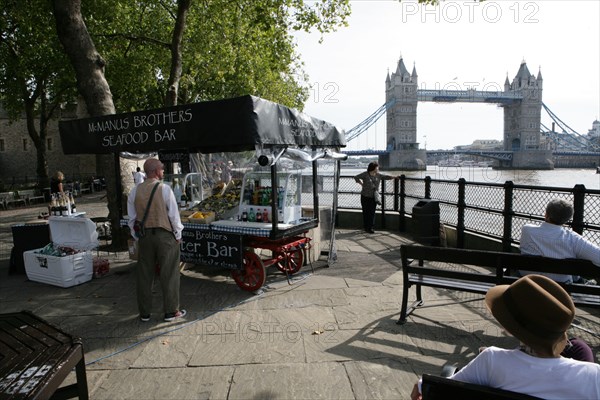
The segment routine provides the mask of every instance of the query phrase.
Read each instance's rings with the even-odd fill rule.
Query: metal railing
[[[401,213],[399,231],[406,231],[407,217],[412,216],[412,210],[416,203],[423,199],[438,200],[440,208],[440,223],[455,228],[457,232],[457,247],[463,247],[466,233],[473,233],[502,242],[502,248],[506,251],[510,251],[511,245],[520,243],[520,235],[522,226],[529,223],[541,223],[544,219],[546,205],[552,198],[561,198],[574,204],[574,215],[570,225],[573,230],[592,242],[600,245],[600,190],[587,189],[582,185],[576,185],[572,188],[520,185],[508,181],[503,184],[468,182],[462,178],[455,181],[426,178],[409,178],[403,175],[399,181],[389,180],[383,181],[381,188],[383,206],[377,208],[385,225],[386,215],[395,212]],[[359,187],[352,176],[341,176],[338,194],[339,209],[361,209],[359,191]]]

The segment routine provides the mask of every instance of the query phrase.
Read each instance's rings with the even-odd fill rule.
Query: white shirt
[[[450,379],[523,393],[545,399],[600,399],[600,365],[562,357],[558,358],[540,358],[531,356],[517,349],[509,350],[493,347],[487,348],[467,365],[456,373]]]
[[[521,236],[520,250],[522,254],[536,255],[560,259],[573,258],[589,260],[596,265],[600,266],[600,247],[588,241],[575,232],[562,226],[557,225],[545,222],[540,225],[535,225],[527,224],[522,227]],[[548,277],[558,282],[565,282],[571,279],[571,276],[566,275],[543,273]]]
[[[171,224],[175,238],[179,241],[182,237],[183,225],[180,218],[178,205],[173,192],[168,185],[162,185],[162,193],[163,199],[167,207],[167,214]],[[135,206],[135,199],[137,186],[134,186],[129,194],[127,203],[128,223],[132,237],[137,240],[138,239],[134,234],[134,223],[137,216]]]
[[[144,182],[146,176],[145,173],[144,173],[140,171],[136,171],[133,176],[134,184],[138,184]]]

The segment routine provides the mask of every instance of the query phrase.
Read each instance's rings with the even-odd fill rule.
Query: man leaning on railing
[[[524,254],[536,255],[559,259],[574,258],[588,260],[600,267],[600,247],[587,240],[580,235],[564,226],[573,216],[574,212],[573,205],[562,199],[553,199],[547,205],[545,215],[545,221],[540,225],[527,224],[522,227],[521,234],[520,251]],[[589,281],[582,277],[574,275],[565,275],[545,273],[546,276],[558,282],[595,284],[597,282]],[[528,271],[520,271],[522,275],[526,275]]]

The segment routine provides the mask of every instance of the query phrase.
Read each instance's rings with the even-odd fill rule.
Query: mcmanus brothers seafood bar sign
[[[331,124],[311,117],[298,111],[254,96],[248,95],[236,98],[183,105],[159,109],[73,120],[60,121],[59,127],[64,154],[96,154],[122,152],[144,153],[162,150],[172,150],[185,149],[191,152],[211,153],[255,150],[255,145],[274,146],[344,147],[346,143],[344,134]]]

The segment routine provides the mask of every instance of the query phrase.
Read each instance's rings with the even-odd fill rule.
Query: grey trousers
[[[163,297],[164,313],[171,313],[179,310],[180,270],[179,272],[180,246],[173,234],[163,229],[147,229],[145,237],[139,238],[137,272],[137,301],[140,315],[150,315],[152,310],[152,290],[155,274],[156,265],[160,265],[160,283]]]

